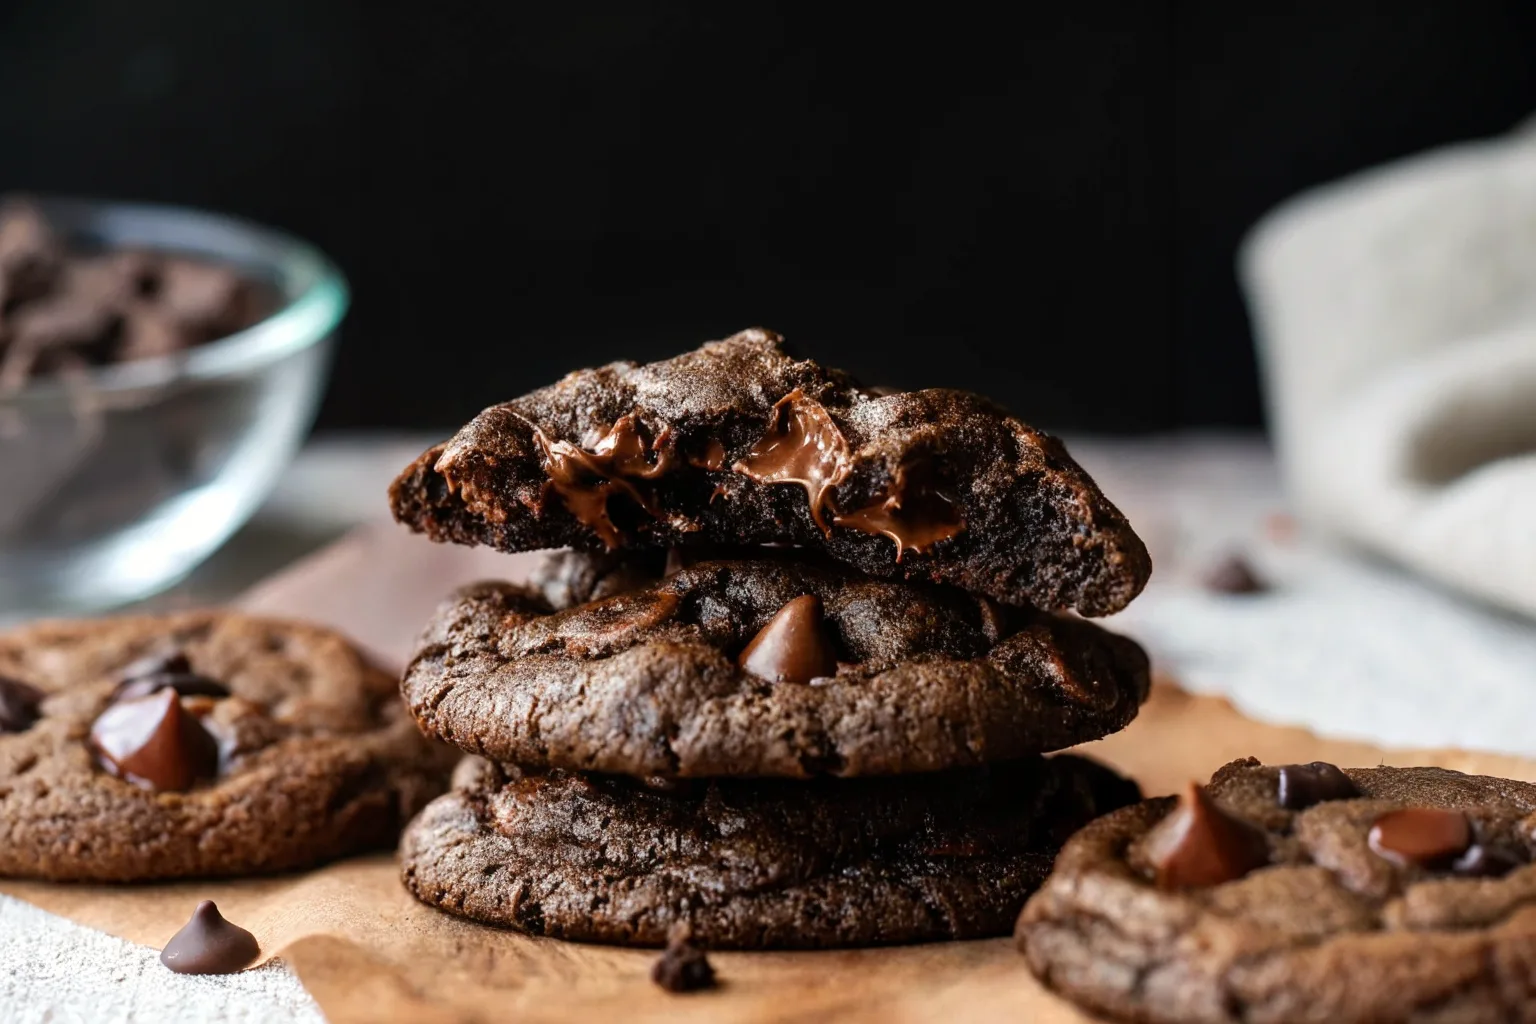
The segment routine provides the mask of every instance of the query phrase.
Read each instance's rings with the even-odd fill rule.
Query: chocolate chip
[[[123,681],[112,694],[115,701],[128,701],[151,695],[165,689],[175,690],[180,696],[200,696],[223,698],[230,696],[230,690],[221,683],[193,673],[162,673]]]
[[[43,693],[30,685],[8,677],[0,676],[0,733],[18,733],[29,729],[39,717],[39,707],[44,697]]]
[[[1267,839],[1257,828],[1227,813],[1212,800],[1202,786],[1191,783],[1175,811],[1163,819],[1148,835],[1145,847],[1148,859],[1154,867],[1157,885],[1166,889],[1211,886],[1241,878],[1250,871],[1267,864],[1269,857]]]
[[[1357,787],[1337,766],[1326,762],[1316,761],[1306,764],[1287,765],[1279,767],[1278,800],[1280,807],[1291,810],[1300,810],[1325,801],[1354,798],[1361,795]]]
[[[808,683],[814,678],[835,676],[837,669],[837,662],[832,642],[825,629],[820,599],[814,595],[805,595],[792,600],[779,609],[739,655],[738,662],[741,668],[757,676],[780,682]]]
[[[1473,837],[1470,824],[1465,815],[1459,812],[1428,808],[1406,808],[1384,814],[1375,821],[1368,834],[1368,846],[1379,856],[1399,866],[1435,867],[1444,866],[1469,848]]]
[[[167,688],[173,689],[181,696],[204,696],[222,698],[230,696],[230,690],[221,683],[194,672],[190,661],[184,652],[177,650],[147,656],[134,661],[122,670],[119,682],[111,695],[114,701],[133,700],[153,694]]]
[[[678,930],[670,936],[664,953],[654,964],[651,972],[652,980],[662,988],[675,993],[695,991],[710,988],[716,984],[714,971],[704,952],[690,942],[686,931]]]
[[[1492,877],[1504,875],[1519,865],[1519,858],[1507,851],[1476,842],[1456,859],[1451,868],[1455,874],[1472,877]]]
[[[189,657],[180,649],[144,656],[132,662],[120,671],[120,680],[129,681],[148,676],[166,673],[183,674],[193,672]]]
[[[148,696],[113,703],[94,721],[89,738],[106,769],[136,785],[158,791],[186,791],[200,779],[216,776],[219,757],[218,744],[198,720],[184,709],[176,691],[168,687]]]
[[[198,904],[189,921],[171,938],[162,951],[160,961],[173,972],[188,974],[222,974],[235,972],[251,964],[259,956],[259,944],[252,933],[229,922],[221,915],[213,901],[205,900]]]
[[[1223,559],[1208,570],[1203,578],[1203,585],[1209,590],[1220,593],[1239,595],[1261,593],[1270,589],[1267,583],[1258,576],[1246,559],[1239,555],[1232,554]]]

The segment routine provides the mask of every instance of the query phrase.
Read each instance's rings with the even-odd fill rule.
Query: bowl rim
[[[54,375],[32,380],[15,393],[0,398],[0,405],[26,405],[76,399],[83,387],[96,395],[164,389],[172,385],[238,376],[321,342],[334,331],[350,308],[351,291],[341,270],[317,247],[297,237],[241,217],[173,204],[93,199],[32,193],[26,196],[48,219],[81,220],[102,218],[126,223],[173,222],[204,231],[227,233],[275,253],[284,276],[303,283],[295,292],[284,288],[285,303],[264,318],[239,331],[179,353],[90,367],[83,378],[65,381]],[[141,249],[199,255],[229,264],[230,257],[197,249],[145,244]]]

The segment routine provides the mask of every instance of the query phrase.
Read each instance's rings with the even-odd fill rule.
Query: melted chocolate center
[[[734,464],[733,470],[757,482],[767,484],[798,484],[805,488],[809,497],[812,518],[825,534],[831,533],[822,513],[830,490],[842,482],[852,470],[851,453],[847,442],[825,409],[797,388],[785,396],[774,406],[768,431],[743,458]]]
[[[623,537],[608,513],[608,499],[616,493],[625,495],[652,516],[660,516],[652,500],[630,481],[658,479],[672,468],[675,456],[667,429],[648,442],[632,414],[621,417],[590,450],[567,441],[550,439],[541,429],[534,428],[534,440],[539,447],[549,486],[559,493],[567,509],[581,522],[593,529],[610,550],[618,548]]]
[[[905,550],[925,551],[937,543],[959,534],[965,526],[957,504],[933,484],[931,469],[902,467],[898,471],[888,496],[860,509],[834,517],[834,524],[868,533],[888,536],[897,546],[897,563],[901,561]]]

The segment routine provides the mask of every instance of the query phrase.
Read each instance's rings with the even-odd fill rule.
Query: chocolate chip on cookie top
[[[1323,801],[1356,797],[1360,795],[1358,788],[1337,766],[1326,762],[1316,761],[1308,764],[1285,765],[1278,768],[1278,801],[1281,807],[1290,810],[1301,810]]]
[[[38,718],[40,705],[44,697],[43,693],[34,687],[10,677],[0,676],[0,733],[17,733],[26,731]]]
[[[814,679],[835,676],[838,668],[833,642],[826,632],[821,599],[812,593],[794,598],[781,607],[761,630],[750,640],[737,659],[742,669],[754,675],[773,681],[807,683]]]
[[[649,777],[880,775],[971,766],[1057,749],[1109,734],[1130,721],[1149,691],[1148,661],[1138,645],[1076,617],[1007,608],[951,588],[873,579],[837,566],[762,559],[699,563],[642,587],[556,613],[536,592],[507,584],[477,584],[448,599],[429,625],[401,683],[405,699],[424,731],[471,753],[506,762]]]
[[[950,583],[1006,603],[1100,615],[1121,609],[1141,590],[1151,569],[1145,548],[1122,516],[1055,439],[1022,423],[980,396],[940,389],[885,394],[863,389],[846,374],[789,356],[773,333],[754,329],[672,359],[645,365],[622,363],[574,373],[550,387],[486,410],[449,441],[423,454],[390,488],[395,518],[436,539],[492,546],[511,551],[554,548],[657,549],[714,544],[790,544],[810,547],[875,576]]]
[[[1268,862],[1268,844],[1260,831],[1241,819],[1228,813],[1213,801],[1202,786],[1191,782],[1177,808],[1149,833],[1145,841],[1145,855],[1154,868],[1157,885],[1171,889],[1214,885],[1237,879]]]
[[[1269,767],[1249,758],[1220,768],[1204,792],[1147,801],[1096,820],[1065,845],[1052,874],[1018,919],[1017,938],[1033,969],[1050,986],[1110,1018],[1155,1022],[1283,1020],[1525,1020],[1536,1003],[1536,971],[1528,954],[1536,945],[1536,915],[1529,898],[1536,879],[1536,785],[1433,768],[1338,769],[1325,763]],[[1186,884],[1167,884],[1174,869]]]
[[[1368,844],[1371,850],[1394,864],[1430,868],[1447,866],[1468,849],[1473,839],[1472,827],[1466,816],[1460,812],[1433,808],[1410,807],[1387,812],[1375,820],[1368,833]]]
[[[223,684],[195,672],[185,652],[179,650],[144,657],[124,668],[117,686],[113,693],[113,699],[120,701],[147,696],[166,688],[174,689],[180,696],[204,696],[218,698],[231,696],[229,688]]]
[[[91,743],[105,769],[137,785],[157,791],[185,791],[199,781],[215,777],[218,767],[218,744],[199,719],[186,709],[179,694],[170,687],[145,696],[115,701],[93,722],[90,734]]]

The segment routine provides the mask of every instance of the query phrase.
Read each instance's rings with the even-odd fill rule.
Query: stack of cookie
[[[1065,839],[1094,816],[1137,799],[1135,786],[1083,758],[1040,756],[1123,728],[1148,694],[1148,661],[1136,645],[1082,619],[1121,609],[1142,589],[1151,567],[1141,540],[1060,444],[975,395],[945,390],[893,393],[863,388],[844,374],[789,357],[771,332],[748,331],[664,362],[583,370],[531,395],[491,408],[405,470],[390,491],[395,517],[434,539],[516,551],[563,548],[532,584],[481,583],[449,598],[428,626],[401,684],[421,730],[469,752],[450,793],[431,804],[408,829],[401,848],[406,885],[423,901],[469,918],[564,938],[657,946],[680,925],[715,948],[830,947],[1005,934]]]

